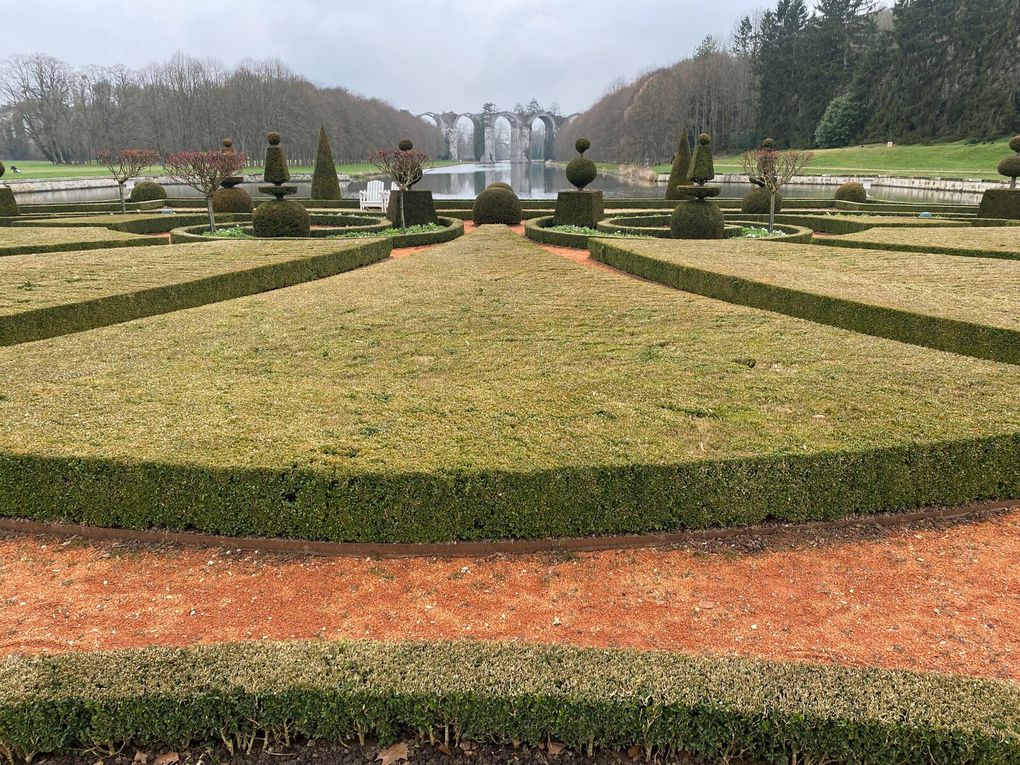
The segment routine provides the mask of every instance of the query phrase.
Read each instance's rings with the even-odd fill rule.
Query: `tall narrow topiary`
[[[666,195],[666,200],[679,200],[684,198],[683,187],[689,185],[688,175],[692,158],[688,131],[685,126],[681,134],[668,181]]]
[[[320,131],[317,155],[312,178],[311,189],[311,198],[319,200],[338,200],[342,198],[339,181],[328,137],[325,128],[321,126]]]
[[[574,185],[576,190],[559,192],[553,218],[555,225],[570,225],[594,229],[604,215],[604,204],[602,191],[598,190],[585,191],[585,187],[594,181],[597,176],[597,167],[593,161],[583,154],[592,146],[587,138],[579,138],[575,143],[575,148],[578,152],[578,157],[569,162],[566,169],[566,175],[569,182]]]
[[[20,214],[13,192],[6,184],[0,186],[0,217],[12,217]],[[4,175],[6,167],[0,161],[0,178]]]
[[[235,175],[223,179],[221,186],[213,195],[213,210],[217,213],[236,213],[253,214],[254,205],[249,193],[240,187],[244,180],[242,176]],[[227,138],[222,140],[222,151],[226,154],[236,154],[232,139]]]
[[[1008,156],[1000,162],[997,169],[1000,174],[1010,179],[1010,186],[1005,189],[989,189],[984,192],[978,214],[981,217],[1009,219],[1020,219],[1020,191],[1017,187],[1017,179],[1020,175],[1020,135],[1012,138],[1009,143],[1010,149],[1017,153],[1013,156]]]
[[[294,194],[298,191],[294,185],[284,185],[290,178],[289,172],[279,133],[272,132],[267,135],[268,145],[265,156],[264,179],[268,185],[259,187],[259,191],[275,198],[261,204],[253,212],[253,231],[257,237],[308,237],[310,232],[310,218],[305,206],[283,197]]]
[[[675,209],[671,219],[671,237],[679,239],[722,239],[725,235],[724,215],[720,209],[709,197],[717,196],[722,189],[718,186],[706,186],[707,182],[715,178],[711,141],[711,137],[706,133],[700,134],[689,173],[689,178],[692,183],[683,189],[685,201],[680,202]]]

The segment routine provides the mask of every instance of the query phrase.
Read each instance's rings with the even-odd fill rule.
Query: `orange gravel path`
[[[257,639],[365,637],[374,639],[463,638],[616,646],[918,669],[1020,680],[1020,513],[1020,509],[971,524],[924,530],[899,529],[879,538],[845,542],[803,539],[757,552],[678,550],[611,551],[564,558],[536,555],[507,558],[374,560],[277,557],[232,551],[149,548],[21,536],[0,537],[0,654],[205,643]]]

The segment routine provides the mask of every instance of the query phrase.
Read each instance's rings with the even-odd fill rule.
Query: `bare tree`
[[[770,195],[770,208],[768,226],[769,233],[773,233],[774,229],[775,208],[776,196],[781,188],[802,171],[813,158],[813,153],[799,150],[776,151],[773,140],[767,137],[762,143],[760,148],[749,150],[742,155],[743,170],[751,183],[767,190]]]
[[[105,150],[98,152],[97,161],[108,169],[118,185],[118,194],[121,205],[122,212],[126,212],[125,185],[129,180],[138,176],[148,167],[155,164],[159,161],[159,152],[149,149],[123,149],[115,151]]]
[[[215,191],[224,179],[234,175],[246,165],[246,155],[242,152],[219,151],[186,151],[173,154],[167,157],[165,161],[167,172],[173,179],[198,191],[204,195],[206,201],[209,223],[209,229],[212,234],[216,229],[212,198]]]

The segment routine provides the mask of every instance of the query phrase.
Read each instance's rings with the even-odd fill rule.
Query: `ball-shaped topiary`
[[[279,199],[262,203],[255,210],[253,216],[253,233],[258,237],[308,237],[310,230],[310,221],[309,214],[305,207],[299,203],[287,200]]]
[[[835,193],[835,199],[839,201],[843,201],[855,203],[866,203],[868,198],[866,190],[862,184],[858,182],[847,182],[839,186]]]
[[[1015,178],[1020,177],[1020,155],[1004,158],[998,165],[997,169],[1000,174],[1009,178]]]
[[[232,186],[217,189],[214,193],[212,199],[214,213],[253,213],[253,202],[250,194],[244,189]]]
[[[759,187],[750,191],[742,198],[741,205],[741,212],[746,214],[767,215],[770,213],[771,195],[768,189]],[[777,193],[775,197],[775,212],[780,213],[782,205],[782,195]]]
[[[582,154],[590,148],[590,141],[585,138],[578,138],[574,145],[580,156],[570,161],[567,166],[566,173],[568,181],[579,190],[583,190],[588,185],[597,178],[597,168],[594,162]]]
[[[129,201],[134,203],[157,200],[167,200],[167,193],[165,189],[161,184],[150,181],[140,181],[134,185],[129,197]]]
[[[693,199],[680,203],[675,209],[671,219],[671,237],[677,239],[721,239],[725,237],[725,225],[723,213],[715,203],[707,199]]]
[[[400,140],[398,144],[398,148],[402,151],[411,151],[413,148],[413,142],[409,139],[404,138]]]
[[[489,224],[497,224],[516,225],[520,223],[523,216],[521,202],[514,192],[501,187],[490,186],[477,197],[473,206],[473,220],[476,225]]]
[[[1020,134],[1012,138],[1009,143],[1009,148],[1020,155]]]
[[[512,192],[514,191],[513,187],[509,184],[504,182],[493,182],[486,188],[500,188],[505,189]]]
[[[6,169],[4,163],[0,161],[0,176],[1,178],[4,174]]]

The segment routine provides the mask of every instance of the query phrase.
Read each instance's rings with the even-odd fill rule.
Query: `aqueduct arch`
[[[531,161],[530,152],[533,122],[539,118],[545,126],[545,135],[543,156],[547,159],[555,159],[556,132],[568,118],[546,112],[528,115],[505,111],[487,113],[431,112],[422,113],[417,116],[434,122],[446,139],[448,154],[451,159],[472,159],[485,163],[495,163],[496,147],[496,119],[505,118],[510,125],[511,141],[511,163],[527,163]],[[474,132],[474,157],[460,157],[458,123],[463,117],[472,121]]]

